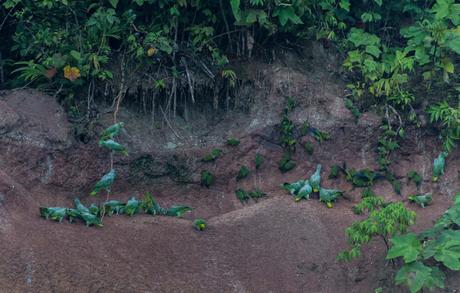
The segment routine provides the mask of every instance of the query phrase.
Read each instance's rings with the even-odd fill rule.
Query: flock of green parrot
[[[289,192],[293,196],[295,201],[297,202],[303,199],[309,200],[312,193],[319,193],[319,200],[325,203],[328,208],[332,208],[333,207],[332,203],[336,201],[339,196],[343,195],[343,191],[336,189],[327,189],[321,187],[321,173],[322,165],[318,164],[314,173],[310,177],[309,179],[302,179],[292,183],[285,183],[280,186]]]
[[[179,204],[166,209],[159,206],[150,193],[147,193],[142,201],[132,196],[126,203],[116,200],[109,200],[99,205],[93,203],[88,207],[82,204],[77,197],[74,201],[74,208],[52,207],[40,207],[40,215],[45,218],[60,222],[67,217],[70,222],[80,219],[88,226],[102,226],[102,219],[104,215],[123,214],[130,216],[142,212],[152,215],[175,216],[179,217],[193,208]],[[326,189],[321,186],[321,164],[318,164],[314,173],[307,179],[301,179],[292,183],[285,183],[280,186],[289,192],[297,202],[303,199],[308,200],[312,194],[318,193],[320,201],[325,203],[328,208],[332,208],[338,197],[343,195],[343,191],[336,189]],[[383,177],[379,173],[366,169],[358,171],[333,165],[329,175],[330,179],[338,177],[339,171],[343,171],[346,175],[347,180],[357,187],[370,187],[376,179]],[[113,139],[119,134],[124,126],[122,121],[109,127],[102,132],[98,146],[109,149],[113,153],[128,155],[127,149]],[[90,195],[96,196],[100,191],[105,191],[109,194],[116,177],[116,172],[113,168],[103,176],[95,185]],[[441,152],[434,161],[432,182],[437,182],[444,173],[446,152]],[[242,202],[246,202],[251,198],[255,200],[267,195],[259,189],[249,192],[240,188],[235,191],[236,197]],[[408,196],[409,201],[417,203],[424,207],[432,202],[432,194],[417,194]],[[205,162],[211,162],[217,159],[221,154],[221,149],[215,149],[202,160]],[[209,187],[215,179],[211,173],[203,172],[202,177],[202,185]],[[414,181],[418,187],[423,179],[414,171],[408,175],[408,181]],[[193,223],[194,228],[201,231],[207,227],[204,219],[198,218]],[[250,171],[246,166],[242,166],[237,175],[237,180],[241,180],[247,177]],[[263,160],[262,155],[256,154],[256,170],[261,167]],[[238,146],[240,141],[236,139],[228,139],[227,144],[231,146]]]
[[[103,225],[101,220],[104,215],[111,216],[114,214],[124,214],[130,216],[132,216],[141,212],[152,215],[179,217],[185,213],[192,210],[192,208],[184,205],[174,205],[169,208],[163,208],[155,201],[150,193],[146,193],[143,200],[139,200],[135,197],[130,198],[126,203],[116,200],[108,200],[99,205],[93,203],[88,207],[82,204],[78,198],[74,199],[74,208],[50,207],[40,207],[40,215],[46,219],[62,222],[65,217],[72,223],[77,219],[81,220],[87,226],[93,226],[102,227]]]

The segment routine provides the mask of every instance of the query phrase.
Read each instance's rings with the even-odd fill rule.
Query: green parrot
[[[112,170],[103,176],[96,184],[93,190],[90,194],[90,195],[95,196],[99,192],[102,190],[110,191],[110,188],[114,182],[116,177],[116,173],[114,169],[112,169]]]
[[[237,146],[241,143],[240,142],[239,140],[234,138],[231,138],[227,140],[227,144],[230,146]]]
[[[62,222],[62,221],[66,214],[66,208],[56,207],[47,207],[49,208],[44,207],[40,207],[40,214],[46,219],[50,219],[55,221]]]
[[[305,183],[297,193],[295,196],[295,201],[297,202],[303,199],[309,200],[308,199],[310,198],[310,194],[311,194],[313,190],[312,187],[308,181],[305,181]]]
[[[335,201],[338,197],[339,196],[340,196],[344,193],[340,190],[332,189],[327,189],[321,188],[319,194],[319,200],[325,203],[327,203],[326,204],[328,208],[332,208],[332,202]]]
[[[152,194],[148,192],[147,192],[144,197],[144,199],[142,203],[141,202],[141,207],[144,211],[144,212],[148,214],[155,215],[159,213],[160,207],[158,203],[154,200]]]
[[[80,212],[80,217],[85,223],[88,227],[92,225],[94,225],[98,227],[102,227],[103,226],[101,222],[99,217],[91,213],[87,212]]]
[[[263,163],[264,159],[262,155],[258,153],[257,153],[255,157],[255,166],[256,170],[259,170],[261,167]]]
[[[113,151],[118,152],[126,156],[128,156],[128,152],[126,148],[117,142],[111,139],[107,139],[109,140],[100,140],[99,142],[99,146],[104,147],[108,149]]]
[[[305,185],[306,181],[301,179],[301,180],[298,181],[293,183],[285,183],[281,185],[281,189],[282,188],[290,192],[291,195],[296,195],[301,188]]]
[[[111,200],[104,202],[103,205],[105,209],[106,214],[109,216],[113,215],[113,213],[120,214],[122,211],[125,205],[125,204],[120,201],[114,200]]]
[[[137,213],[140,207],[140,203],[141,204],[135,197],[131,197],[127,202],[124,208],[123,209],[124,213],[130,216],[131,216]]]
[[[174,205],[167,209],[166,208],[166,213],[163,215],[167,216],[180,217],[187,212],[192,210],[192,208],[187,206],[179,205]]]
[[[103,140],[112,139],[113,137],[118,135],[125,124],[124,122],[121,122],[114,124],[109,127],[102,132],[101,135],[101,140]]]
[[[237,189],[235,192],[236,197],[243,203],[243,202],[247,202],[249,199],[249,197],[248,192],[240,188],[241,189]]]
[[[433,167],[433,175],[432,180],[433,182],[437,182],[438,181],[440,176],[445,174],[444,173],[445,163],[445,158],[447,157],[448,153],[446,152],[441,152],[438,157],[434,160]]]
[[[293,161],[289,155],[284,155],[282,159],[279,162],[279,170],[283,173],[285,173],[295,168],[296,167],[296,163]]]
[[[205,155],[202,160],[204,162],[212,162],[216,160],[221,155],[222,151],[223,150],[219,149],[216,148],[212,150],[211,153]]]
[[[201,185],[206,187],[209,188],[215,181],[215,176],[210,172],[206,170],[205,170],[201,172]]]
[[[265,193],[259,189],[257,188],[256,190],[249,192],[249,196],[256,201],[258,201],[256,200],[263,197],[267,194]]]
[[[91,213],[89,209],[80,202],[79,198],[75,198],[74,200],[74,204],[76,209],[79,213],[85,212],[86,213]]]
[[[322,166],[320,165],[322,164],[318,164],[316,170],[314,174],[310,177],[309,182],[312,188],[313,192],[318,192],[320,189],[321,176],[320,175]]]
[[[237,180],[241,180],[245,178],[249,175],[250,171],[246,166],[242,166],[239,171],[236,178]]]
[[[79,213],[78,210],[71,208],[67,208],[66,210],[66,214],[68,218],[70,223],[73,223],[75,219],[79,217]]]
[[[92,203],[89,207],[88,210],[89,208],[90,213],[95,214],[93,215],[98,215],[100,210],[98,206],[96,204]]]
[[[207,225],[206,221],[204,219],[200,218],[196,219],[195,219],[193,223],[193,226],[196,230],[201,231],[205,230]]]
[[[428,193],[426,194],[421,194],[411,195],[408,197],[409,201],[417,203],[423,208],[425,208],[425,206],[430,204],[432,201],[432,195]]]

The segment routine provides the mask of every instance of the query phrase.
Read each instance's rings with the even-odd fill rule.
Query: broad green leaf
[[[340,8],[341,8],[348,12],[350,11],[350,4],[349,0],[341,0],[339,3]]]
[[[291,6],[279,6],[275,8],[273,15],[274,16],[278,17],[279,20],[281,25],[284,26],[286,25],[288,21],[290,21],[294,24],[301,24],[303,23],[299,16],[295,13],[294,8]]]
[[[446,42],[446,45],[453,51],[458,54],[460,54],[460,38],[458,35],[457,37],[453,37]]]
[[[109,0],[110,3],[113,8],[116,8],[118,4],[119,0]]]
[[[395,236],[391,239],[392,245],[385,259],[392,259],[398,257],[403,257],[405,262],[408,263],[416,261],[421,252],[422,248],[420,242],[417,238],[417,235],[413,233],[409,233],[401,236]]]
[[[241,19],[240,2],[240,0],[231,0],[230,3],[232,10],[234,16],[236,21],[240,21]]]
[[[425,265],[421,262],[412,262],[412,263],[404,265],[398,272],[395,277],[395,283],[398,285],[402,284],[406,285],[409,289],[411,293],[419,292],[422,288],[426,288],[431,289],[435,287],[444,288],[444,280],[445,276],[439,269],[435,268],[431,268]]]
[[[381,51],[378,47],[373,45],[368,45],[370,46],[366,46],[366,52],[372,55],[377,58],[380,56],[381,52]]]
[[[427,259],[431,257],[438,261],[443,263],[447,267],[452,270],[460,270],[460,231],[447,230],[442,233],[438,239],[429,241],[426,244],[424,252],[424,258]]]

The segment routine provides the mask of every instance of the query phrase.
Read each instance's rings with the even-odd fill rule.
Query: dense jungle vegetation
[[[460,137],[459,80],[456,70],[460,52],[460,5],[453,0],[422,1],[414,0],[374,0],[364,1],[342,0],[242,0],[220,1],[180,0],[136,0],[130,1],[108,0],[85,0],[79,1],[57,0],[5,0],[0,9],[0,81],[3,88],[27,86],[40,88],[59,97],[72,115],[90,118],[91,106],[95,99],[105,99],[108,103],[124,97],[128,89],[140,92],[137,96],[145,112],[154,114],[159,110],[176,115],[187,102],[208,104],[215,108],[233,106],[232,90],[238,86],[239,74],[232,66],[232,61],[251,58],[269,61],[274,59],[280,46],[294,48],[301,45],[304,40],[318,40],[342,56],[348,90],[344,102],[358,119],[362,112],[374,107],[386,117],[387,136],[383,137],[380,166],[388,166],[387,154],[396,148],[398,137],[404,137],[404,126],[410,124],[426,125],[423,116],[427,113],[430,121],[439,127],[446,151],[450,151]],[[204,84],[210,84],[207,95],[194,95]]]
[[[287,0],[134,0],[130,1],[108,0],[5,0],[0,7],[0,88],[36,87],[58,98],[74,121],[92,120],[92,107],[103,102],[117,109],[122,101],[136,103],[153,121],[158,114],[171,117],[184,114],[187,104],[203,104],[215,110],[237,108],[235,92],[243,79],[234,64],[242,60],[274,61],[278,52],[302,47],[306,41],[316,41],[340,57],[343,65],[342,78],[346,85],[343,102],[358,121],[363,112],[373,110],[382,116],[382,132],[377,147],[379,172],[390,181],[398,194],[401,186],[391,171],[390,154],[399,148],[408,127],[432,127],[438,131],[444,151],[438,157],[439,171],[434,170],[433,182],[444,173],[444,160],[460,140],[460,77],[458,73],[460,60],[460,4],[453,0]],[[415,213],[407,210],[402,203],[387,203],[374,195],[363,195],[363,201],[357,208],[360,214],[368,214],[368,218],[354,224],[346,231],[352,248],[340,254],[341,259],[347,260],[359,256],[362,245],[379,236],[386,245],[389,260],[400,269],[395,278],[396,284],[405,284],[412,292],[444,286],[444,269],[460,270],[460,202],[458,196],[452,207],[431,229],[419,234],[405,234],[415,218]],[[335,177],[341,169],[354,186],[365,187],[372,185],[376,172],[368,170],[357,171],[337,167]],[[301,200],[318,191],[303,180],[284,187]],[[288,116],[291,106],[284,113],[282,124],[283,146],[289,151],[293,126]],[[330,208],[341,192],[324,189],[320,197]],[[202,185],[209,187],[213,182],[212,173],[202,175]],[[288,171],[295,166],[288,155],[280,170]],[[243,189],[235,193],[241,201],[250,199]],[[244,179],[250,171],[243,165],[237,179]],[[431,202],[431,198],[413,198],[424,207]],[[221,153],[216,150],[204,161],[214,161]],[[421,177],[415,172],[409,178],[419,185]],[[264,195],[254,193],[256,198]]]

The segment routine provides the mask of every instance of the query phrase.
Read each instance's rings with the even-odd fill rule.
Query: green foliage
[[[460,270],[460,255],[459,251],[460,245],[460,197],[458,194],[454,199],[454,203],[435,223],[433,227],[418,234],[411,233],[393,236],[392,242],[392,246],[387,255],[387,259],[401,258],[403,261],[403,265],[396,275],[395,280],[396,284],[405,284],[413,293],[422,291],[423,289],[444,288],[444,282],[445,276],[441,269],[441,265],[451,270],[457,271]]]
[[[453,149],[457,142],[460,138],[460,108],[450,106],[447,101],[443,101],[439,103],[430,107],[427,111],[430,116],[431,123],[440,123],[443,128],[442,135],[444,143],[443,144],[445,150],[449,152]]]
[[[237,181],[241,180],[245,178],[250,174],[250,170],[245,166],[241,166],[236,177]]]
[[[209,188],[213,183],[214,185],[215,180],[215,176],[209,171],[207,170],[205,170],[201,172],[201,185],[206,187]]]
[[[104,202],[99,205],[91,204],[89,208],[82,204],[78,198],[74,199],[75,208],[47,207],[39,207],[40,214],[43,218],[61,222],[66,216],[71,223],[75,221],[75,219],[79,219],[88,226],[102,227],[102,217],[105,215],[112,216],[114,213],[119,214],[125,214],[129,216],[132,216],[142,211],[147,214],[177,217],[181,217],[185,213],[192,210],[190,207],[182,205],[174,205],[169,208],[162,208],[157,204],[150,193],[146,193],[143,201],[134,197],[130,198],[126,203],[116,200],[109,200]]]
[[[415,218],[415,213],[406,209],[401,202],[383,204],[381,207],[370,211],[368,217],[361,221],[354,222],[351,226],[346,229],[346,233],[351,249],[340,253],[338,257],[341,260],[350,260],[359,256],[362,246],[370,241],[375,237],[381,238],[389,250],[389,240],[395,235],[399,233],[405,233],[410,225],[414,224]]]
[[[408,287],[411,293],[419,292],[424,288],[431,290],[435,288],[444,288],[444,283],[445,275],[439,268],[435,267],[429,267],[420,262],[413,262],[403,266],[398,272],[395,277],[395,281],[397,285],[403,284]]]
[[[202,160],[204,162],[212,162],[219,158],[222,153],[222,150],[216,148],[212,150],[211,153],[205,155]]]
[[[378,196],[372,195],[370,196],[363,196],[363,198],[361,202],[353,207],[353,211],[354,213],[359,215],[364,213],[365,212],[371,212],[375,210],[384,206],[385,202],[383,198]]]
[[[237,146],[241,143],[240,142],[239,140],[234,138],[231,138],[227,140],[227,145],[232,146]]]

